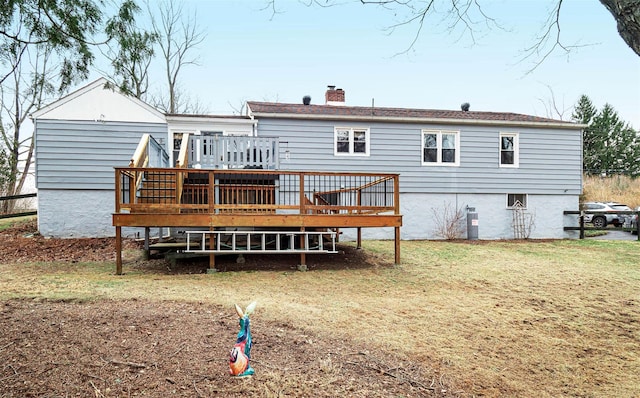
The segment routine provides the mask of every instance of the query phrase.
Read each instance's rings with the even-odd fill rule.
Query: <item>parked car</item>
[[[637,234],[638,230],[637,228],[638,224],[638,215],[637,213],[629,216],[625,221],[622,228],[629,229],[632,234]],[[635,209],[635,211],[640,212],[640,206]]]
[[[593,224],[597,228],[603,228],[610,224],[612,224],[617,227],[622,226],[628,217],[626,214],[618,214],[619,211],[631,211],[631,208],[627,205],[614,202],[586,202],[583,206],[583,210],[592,212],[594,213],[585,213],[584,222]],[[604,214],[596,214],[601,212]]]

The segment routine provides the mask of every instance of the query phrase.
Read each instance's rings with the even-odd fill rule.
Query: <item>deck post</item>
[[[395,265],[399,265],[400,263],[400,227],[395,227]]]
[[[144,246],[145,258],[147,261],[150,257],[150,227],[145,227],[144,238]]]
[[[361,245],[362,239],[362,229],[363,228],[359,227],[357,229],[357,242],[356,249],[361,249],[362,247],[362,243]]]
[[[212,252],[209,255],[209,269],[208,267],[207,273],[213,273],[217,272],[215,261],[215,254],[216,253]],[[209,236],[209,249],[211,250],[215,250],[216,244],[216,239],[214,238],[215,234],[208,234]],[[206,234],[203,234],[203,239],[206,239]]]
[[[116,274],[118,275],[122,275],[122,248],[121,231],[121,227],[117,225],[116,230],[116,239],[115,243],[116,257]]]
[[[400,211],[400,194],[399,175],[394,175],[394,205],[395,209],[394,213],[397,215],[401,214]],[[395,264],[398,265],[400,264],[400,228],[398,225],[395,229]]]
[[[304,234],[300,234],[299,241],[301,251],[302,250],[300,254],[300,263],[297,267],[299,271],[307,271],[308,269],[307,265],[306,264],[306,253],[303,251],[308,249],[305,245],[305,238]],[[305,231],[305,227],[301,227],[299,231],[304,232]]]

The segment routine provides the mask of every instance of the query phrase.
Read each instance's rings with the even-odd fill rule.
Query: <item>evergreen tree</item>
[[[627,174],[635,177],[640,175],[640,136],[629,124],[620,119],[619,115],[610,104],[606,104],[601,110],[597,111],[590,99],[584,94],[579,100],[574,110],[572,117],[574,121],[587,125],[583,134],[583,170],[589,174]]]

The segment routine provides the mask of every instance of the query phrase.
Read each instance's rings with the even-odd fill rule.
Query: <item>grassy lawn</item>
[[[16,224],[19,224],[24,222],[27,221],[36,219],[36,216],[23,216],[23,217],[1,218],[0,219],[0,231],[1,231],[10,227]]]
[[[568,396],[601,397],[637,397],[640,390],[640,245],[634,241],[477,242],[461,243],[418,241],[402,241],[402,266],[392,266],[393,258],[393,241],[367,241],[364,246],[366,251],[380,257],[382,265],[376,267],[305,272],[257,271],[185,275],[162,275],[139,272],[130,260],[124,264],[125,276],[114,276],[114,263],[40,263],[0,264],[0,299],[28,298],[90,300],[112,299],[172,300],[202,302],[227,306],[258,300],[260,309],[256,317],[298,325],[318,336],[335,336],[366,343],[373,349],[404,353],[441,374],[465,396],[521,396],[551,397]]]

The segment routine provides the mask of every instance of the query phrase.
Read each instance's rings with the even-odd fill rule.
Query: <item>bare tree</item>
[[[164,69],[166,74],[167,90],[167,95],[156,98],[156,105],[168,113],[193,113],[196,102],[188,100],[189,96],[180,90],[180,74],[186,66],[197,65],[197,57],[192,54],[196,47],[203,42],[206,37],[205,33],[197,25],[195,15],[185,17],[182,3],[175,0],[163,0],[160,4],[157,17],[147,2],[147,6],[151,15],[152,29],[159,39],[158,43],[164,63]]]
[[[496,20],[486,13],[482,5],[488,3],[484,0],[351,0],[366,5],[377,6],[389,11],[391,15],[399,21],[388,26],[391,32],[402,27],[413,27],[415,31],[412,40],[406,49],[399,53],[405,53],[414,47],[422,32],[428,26],[432,28],[436,25],[431,23],[433,18],[440,18],[440,23],[444,23],[448,33],[460,32],[461,36],[466,36],[475,44],[477,35],[487,29],[502,28]],[[552,8],[535,41],[524,50],[523,60],[534,60],[533,70],[552,54],[558,51],[566,53],[577,47],[583,47],[584,44],[568,44],[562,41],[561,32],[561,20],[563,0],[554,0]],[[609,10],[617,22],[620,35],[636,54],[640,55],[640,2],[636,0],[599,0]],[[344,4],[345,0],[304,0],[305,5],[327,7]],[[264,9],[270,9],[274,16],[279,12],[276,6],[277,0],[267,0]]]
[[[564,102],[564,97],[562,100],[558,100],[553,89],[550,85],[546,85],[550,95],[546,98],[538,98],[538,101],[544,106],[545,112],[546,117],[555,119],[560,120],[566,120],[565,114],[573,108],[573,105],[566,106]]]
[[[239,104],[235,106],[234,105],[234,104],[229,101],[228,102],[229,107],[232,109],[232,113],[235,115],[245,115],[247,111],[247,102],[246,98],[242,98],[239,102]]]
[[[193,96],[178,83],[173,87],[173,96],[170,91],[160,93],[151,97],[151,101],[153,105],[169,114],[173,113],[176,114],[206,114],[208,111],[208,106],[202,103],[197,97]],[[172,100],[173,101],[175,112],[170,112],[168,105]]]
[[[15,195],[21,192],[28,177],[33,157],[34,143],[30,132],[26,132],[24,128],[30,113],[42,106],[45,100],[49,98],[58,91],[51,82],[55,82],[58,71],[58,65],[54,65],[51,60],[53,48],[45,43],[37,45],[13,42],[12,45],[5,46],[9,51],[0,52],[0,59],[3,64],[10,66],[11,72],[5,76],[4,82],[0,87],[0,134],[5,152],[5,166],[3,183],[0,187],[0,192],[6,195]],[[16,202],[10,201],[3,201],[1,210],[5,213],[11,211]]]
[[[601,3],[610,11],[617,23],[618,31],[620,35],[627,44],[636,54],[640,55],[640,3],[636,0],[600,0]]]
[[[109,20],[106,26],[106,34],[113,39],[105,44],[106,50],[102,53],[110,62],[113,69],[112,73],[106,73],[116,84],[108,86],[116,86],[121,92],[143,100],[149,85],[149,70],[154,54],[154,45],[158,39],[157,33],[138,29],[135,18],[141,10],[139,6],[132,1],[126,1],[120,9],[119,14]]]
[[[12,0],[0,2],[0,193],[7,195],[15,195],[21,192],[28,178],[33,160],[34,144],[28,122],[28,115],[42,106],[45,102],[65,93],[70,84],[85,79],[94,58],[95,46],[103,44],[110,39],[108,33],[102,40],[95,40],[96,36],[103,33],[106,19],[102,9],[105,1],[99,0],[65,1]],[[113,2],[127,8],[134,0],[117,0]],[[2,206],[4,211],[9,211],[14,204],[6,200]],[[126,15],[120,17],[126,19]]]
[[[435,236],[448,240],[453,240],[462,238],[465,230],[464,220],[465,216],[462,208],[456,208],[449,202],[445,202],[442,208],[432,208],[434,228]]]

